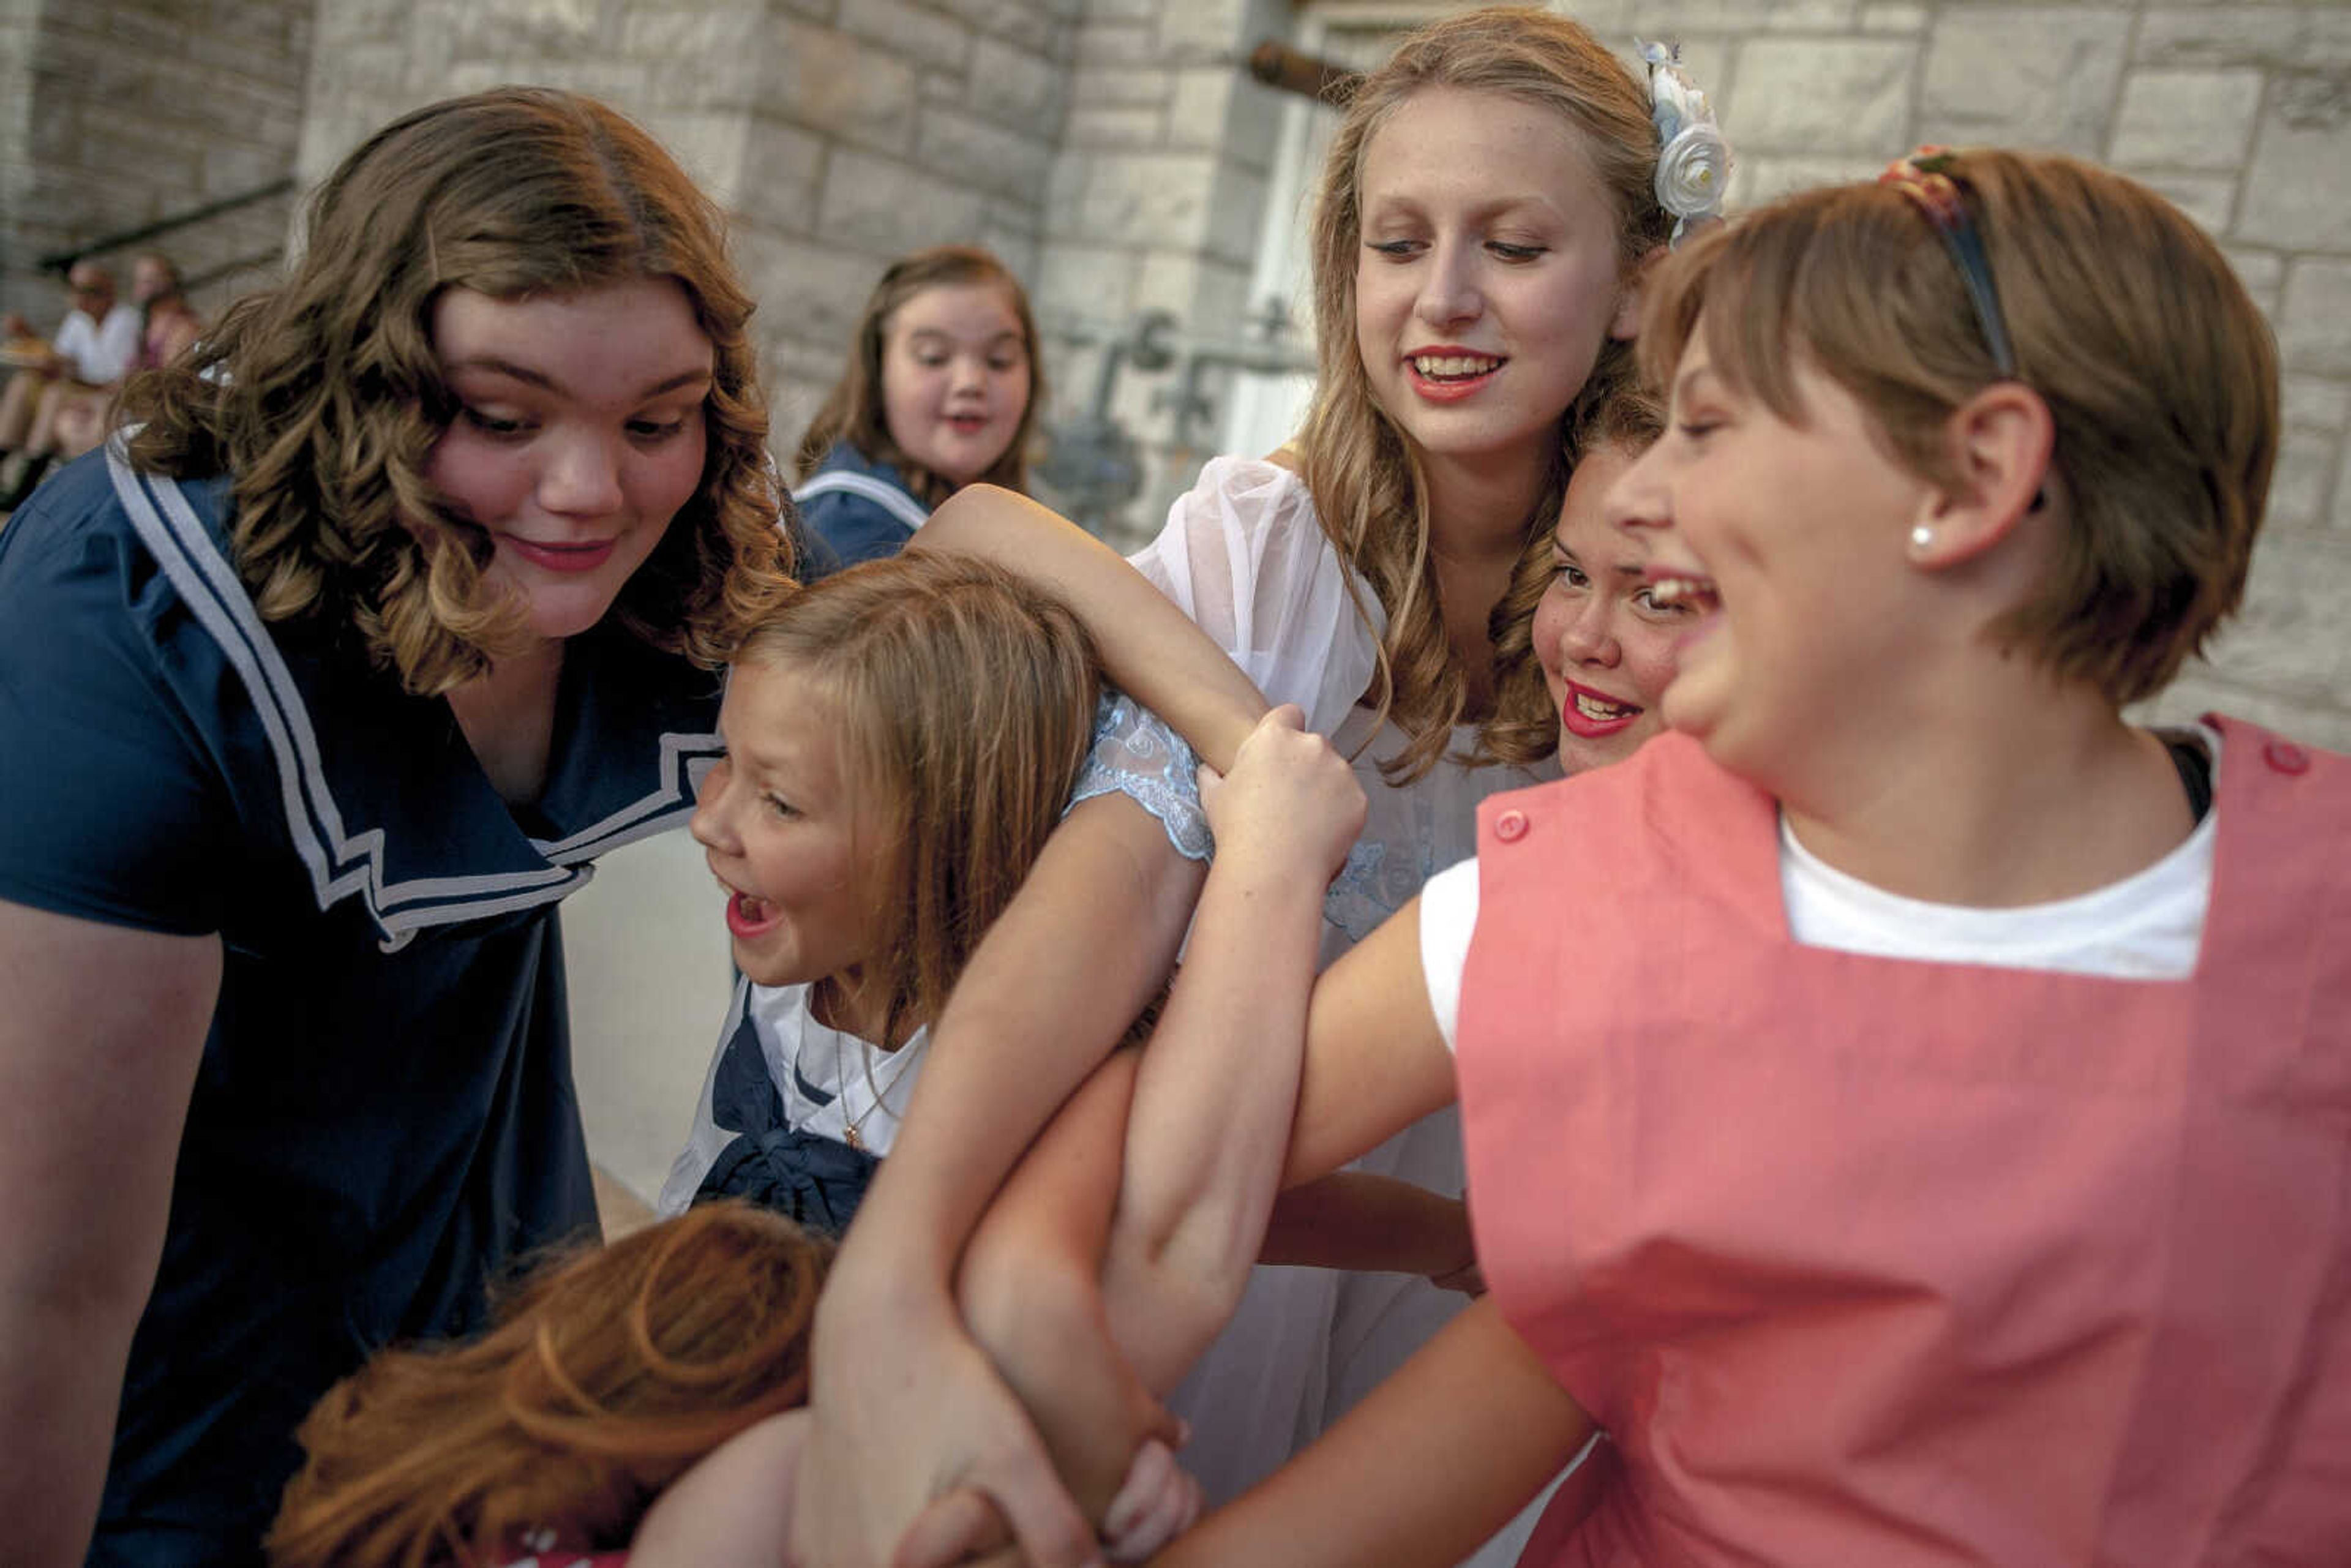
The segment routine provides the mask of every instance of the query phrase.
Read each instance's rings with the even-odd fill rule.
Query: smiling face
[[[718,725],[727,753],[703,780],[690,830],[728,896],[726,914],[736,965],[754,981],[770,986],[811,983],[832,977],[842,996],[854,996],[872,949],[870,896],[882,868],[880,838],[856,811],[840,742],[839,704],[804,671],[787,662],[737,664],[731,672]]]
[[[504,299],[456,287],[434,302],[431,339],[459,413],[429,455],[424,475],[466,517],[488,535],[495,552],[486,578],[520,604],[530,633],[549,642],[578,634],[600,622],[701,483],[706,441],[705,402],[712,384],[713,351],[683,287],[670,279],[643,277],[569,294]]]
[[[1360,184],[1362,245],[1355,275],[1356,344],[1375,400],[1425,455],[1481,458],[1517,455],[1545,461],[1562,413],[1584,383],[1606,339],[1630,337],[1637,325],[1633,292],[1620,286],[1621,245],[1613,207],[1575,130],[1557,113],[1499,92],[1428,87],[1401,103],[1364,147]]]
[[[1563,771],[1573,773],[1622,760],[1666,726],[1658,705],[1676,674],[1677,643],[1698,619],[1691,606],[1659,601],[1646,576],[1656,553],[1655,528],[1615,528],[1608,520],[1603,497],[1634,461],[1621,447],[1603,444],[1580,459],[1571,477],[1554,534],[1552,579],[1533,615],[1532,647],[1562,722],[1558,756]]]
[[[1698,737],[1723,766],[1786,795],[1790,772],[1807,758],[1834,758],[1837,740],[1883,725],[1881,694],[1895,690],[1928,649],[1917,573],[1907,558],[1907,531],[1932,503],[1931,488],[1888,456],[1867,413],[1850,393],[1801,358],[1793,371],[1804,423],[1792,423],[1712,369],[1701,320],[1677,369],[1667,432],[1608,493],[1607,512],[1617,526],[1656,533],[1650,578],[1665,599],[1701,612],[1662,706],[1668,724]]]
[[[978,282],[932,286],[914,294],[893,311],[883,329],[882,383],[884,419],[891,436],[910,458],[958,488],[993,469],[1014,440],[1029,399],[1032,379],[1027,342],[1014,302],[1000,283]]]

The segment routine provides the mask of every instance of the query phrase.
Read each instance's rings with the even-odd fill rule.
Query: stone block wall
[[[1177,324],[1171,347],[1181,360],[1187,345],[1242,342],[1249,335],[1251,277],[1266,223],[1285,99],[1248,77],[1242,63],[1259,39],[1289,37],[1296,28],[1291,6],[1270,0],[1089,0],[1078,35],[1067,124],[1055,164],[1038,297],[1045,319],[1071,336],[1057,406],[1065,416],[1092,406],[1100,389],[1105,337],[1128,331],[1148,313],[1165,313]],[[1138,441],[1146,464],[1143,493],[1116,517],[1097,520],[1114,542],[1130,546],[1155,531],[1166,502],[1213,453],[1213,423],[1193,426],[1188,440],[1178,440],[1176,399],[1184,383],[1174,369],[1146,375],[1130,371],[1113,380],[1106,413]],[[1229,375],[1213,371],[1197,391],[1220,392]]]
[[[20,312],[47,330],[65,308],[57,277],[38,268],[38,259],[265,185],[289,173],[302,122],[314,0],[7,0],[0,5],[0,307]],[[149,243],[170,253],[191,277],[275,253],[287,232],[292,197],[271,200]],[[195,297],[204,308],[266,272],[267,260],[228,273]],[[128,255],[103,255],[127,287]]]
[[[736,256],[752,287],[779,451],[787,449],[838,373],[862,303],[886,261],[907,250],[950,240],[987,244],[1032,286],[1039,274],[1053,158],[1061,132],[1079,22],[1081,0],[316,0],[319,38],[299,161],[306,179],[319,179],[368,131],[404,110],[442,97],[504,82],[529,82],[589,91],[632,115],[664,141],[734,217]]]

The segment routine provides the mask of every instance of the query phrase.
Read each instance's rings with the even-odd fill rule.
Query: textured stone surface
[[[2284,259],[2275,252],[2232,246],[2224,246],[2224,253],[2251,295],[2274,325],[2279,313],[2280,298],[2285,270]]]
[[[899,0],[857,0],[856,4],[842,6],[839,14],[841,26],[849,33],[884,48],[920,68],[959,74],[969,62],[974,43],[973,31],[967,23],[926,5],[903,3]]]
[[[2297,703],[2351,712],[2344,695],[2351,690],[2351,637],[2344,636],[2342,606],[2351,591],[2351,538],[2338,533],[2272,528],[2264,533],[2256,557],[2244,610],[2217,641],[2212,663],[2216,672],[2230,681]]]
[[[1066,121],[1066,140],[1071,147],[1143,149],[1159,147],[1166,138],[1167,112],[1158,106],[1088,106],[1072,108]]]
[[[2203,70],[2149,69],[2134,72],[2124,88],[2109,153],[2117,165],[2149,164],[2196,170],[2235,170],[2244,162],[2263,89],[2263,74],[2252,69]]]
[[[2289,370],[2342,377],[2351,376],[2351,259],[2313,259],[2297,262],[2287,273],[2278,326],[2281,350]]]
[[[1823,184],[1848,183],[1874,176],[1886,161],[1873,154],[1852,154],[1838,158],[1828,158],[1740,153],[1735,161],[1727,203],[1733,211],[1761,204],[1786,193]]]
[[[915,248],[976,235],[989,195],[962,181],[934,173],[904,162],[848,149],[836,149],[830,161],[817,233],[821,239],[883,259]]]
[[[2270,528],[2301,528],[2318,525],[2326,515],[2335,476],[2339,444],[2330,433],[2289,428],[2283,440],[2270,495],[2267,521]]]
[[[2309,15],[2303,7],[2230,5],[2185,8],[2159,7],[2148,9],[2140,21],[2136,51],[2137,59],[2152,63],[2241,64],[2259,65],[2288,61],[2299,57]]]
[[[975,39],[970,58],[970,102],[973,109],[989,118],[1049,135],[1059,125],[1066,100],[1067,72],[1052,59],[987,36]]]
[[[1927,26],[1929,16],[1928,7],[1921,4],[1887,3],[1865,5],[1859,25],[1866,32],[1913,33],[1921,31]]]
[[[911,148],[916,130],[915,66],[872,42],[809,23],[790,22],[779,26],[768,57],[768,95],[799,122],[842,141],[894,152]]]
[[[2351,387],[2343,382],[2307,376],[2289,374],[2283,378],[2283,415],[2288,424],[2300,429],[2340,433],[2351,420]]]
[[[2095,155],[2103,150],[2105,124],[2120,77],[2133,15],[2126,9],[2083,6],[1949,6],[1943,9],[1933,27],[1923,81],[1918,141],[1952,143],[1986,142]]]
[[[1907,39],[1801,39],[1762,37],[1748,41],[1738,57],[1735,84],[1724,100],[1723,120],[1740,146],[1756,152],[1815,156],[1840,153],[1876,154],[1879,162],[1899,151],[1910,112],[1909,85],[1917,46]]]
[[[2351,251],[2351,201],[2344,200],[2347,169],[2351,169],[2351,73],[2287,76],[2277,84],[2258,136],[2236,234],[2243,240],[2290,248]]]
[[[920,165],[986,193],[1022,204],[1033,204],[1042,196],[1052,149],[1040,140],[949,109],[935,107],[925,115],[915,151]]]
[[[312,0],[187,0],[166,6],[135,0],[12,0],[0,13],[0,308],[21,312],[44,330],[54,327],[66,307],[57,278],[39,270],[38,259],[260,187],[294,172],[315,28]],[[147,242],[168,251],[191,277],[219,277],[195,290],[199,307],[216,309],[231,289],[251,285],[257,270],[237,263],[267,257],[287,233],[293,202],[282,197]],[[124,276],[129,256],[101,256]]]

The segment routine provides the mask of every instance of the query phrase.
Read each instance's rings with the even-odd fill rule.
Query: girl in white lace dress
[[[1333,140],[1313,228],[1320,359],[1318,391],[1296,443],[1269,459],[1216,458],[1134,563],[1241,665],[1271,702],[1297,702],[1355,763],[1371,800],[1369,823],[1326,900],[1323,961],[1333,959],[1473,848],[1477,801],[1552,774],[1558,709],[1499,714],[1494,613],[1529,542],[1545,549],[1568,474],[1564,433],[1573,413],[1625,377],[1642,259],[1665,242],[1672,222],[1652,188],[1659,149],[1649,91],[1580,26],[1552,15],[1485,11],[1426,27],[1364,83]],[[1185,1460],[1220,1500],[1256,1481],[1380,1380],[1460,1307],[1463,1298],[1408,1275],[1263,1269],[1229,1329],[1172,1402],[1195,1429]],[[1450,1194],[1462,1190],[1458,1121],[1447,1111],[1401,1134],[1363,1164]]]
[[[1662,113],[1643,83],[1583,26],[1543,11],[1498,7],[1442,19],[1416,33],[1357,89],[1332,146],[1313,226],[1320,380],[1298,440],[1269,459],[1215,459],[1134,565],[1275,703],[1292,702],[1356,760],[1372,799],[1368,826],[1327,901],[1323,958],[1335,956],[1471,847],[1477,801],[1546,776],[1558,729],[1498,714],[1494,613],[1524,552],[1545,544],[1568,478],[1565,434],[1579,410],[1629,377],[1641,266],[1667,244],[1687,204],[1667,212],[1658,187]],[[1459,1300],[1409,1276],[1260,1270],[1231,1325],[1173,1402],[1194,1429],[1184,1460],[1218,1498],[1265,1474],[1437,1330]],[[818,1344],[818,1420],[841,1428],[835,1478],[862,1446],[921,1454],[931,1496],[965,1482],[992,1495],[1035,1562],[1072,1564],[1069,1511],[1038,1480],[1034,1442],[982,1397],[970,1354],[956,1353],[927,1284],[920,1311],[905,1312],[927,1376],[955,1381],[947,1438],[890,1409],[893,1393]],[[972,549],[1055,581],[1102,642],[1106,668],[1217,764],[1237,743],[1222,665],[1157,632],[1151,609],[1077,546],[1055,552],[1050,527],[1014,497],[980,488],[958,494],[925,528],[925,547]],[[832,1561],[874,1561],[909,1513],[907,1486],[886,1499],[872,1487],[850,1502],[831,1483],[799,1543]],[[1458,1128],[1447,1114],[1409,1130],[1366,1163],[1448,1193],[1461,1190]],[[914,1293],[852,1245],[832,1298],[872,1311],[887,1292]]]

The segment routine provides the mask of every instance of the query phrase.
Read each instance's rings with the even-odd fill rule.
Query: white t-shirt
[[[141,316],[138,308],[124,302],[111,308],[101,324],[78,308],[68,313],[52,342],[53,351],[73,363],[76,379],[93,385],[110,385],[126,376],[141,345]]]
[[[1791,934],[1799,944],[1890,957],[2060,971],[2118,978],[2183,978],[2194,970],[2211,887],[2219,808],[2217,802],[2186,840],[2153,864],[2126,878],[2076,897],[2035,905],[1991,909],[1931,903],[1892,894],[1828,865],[1797,841],[1782,818],[1780,837],[1781,887]],[[1475,859],[1432,878],[1422,893],[1419,943],[1430,1002],[1447,1049],[1456,1050],[1462,980],[1479,903]],[[2221,743],[2219,732],[2199,725],[2190,733],[2202,742],[2217,777]]]

